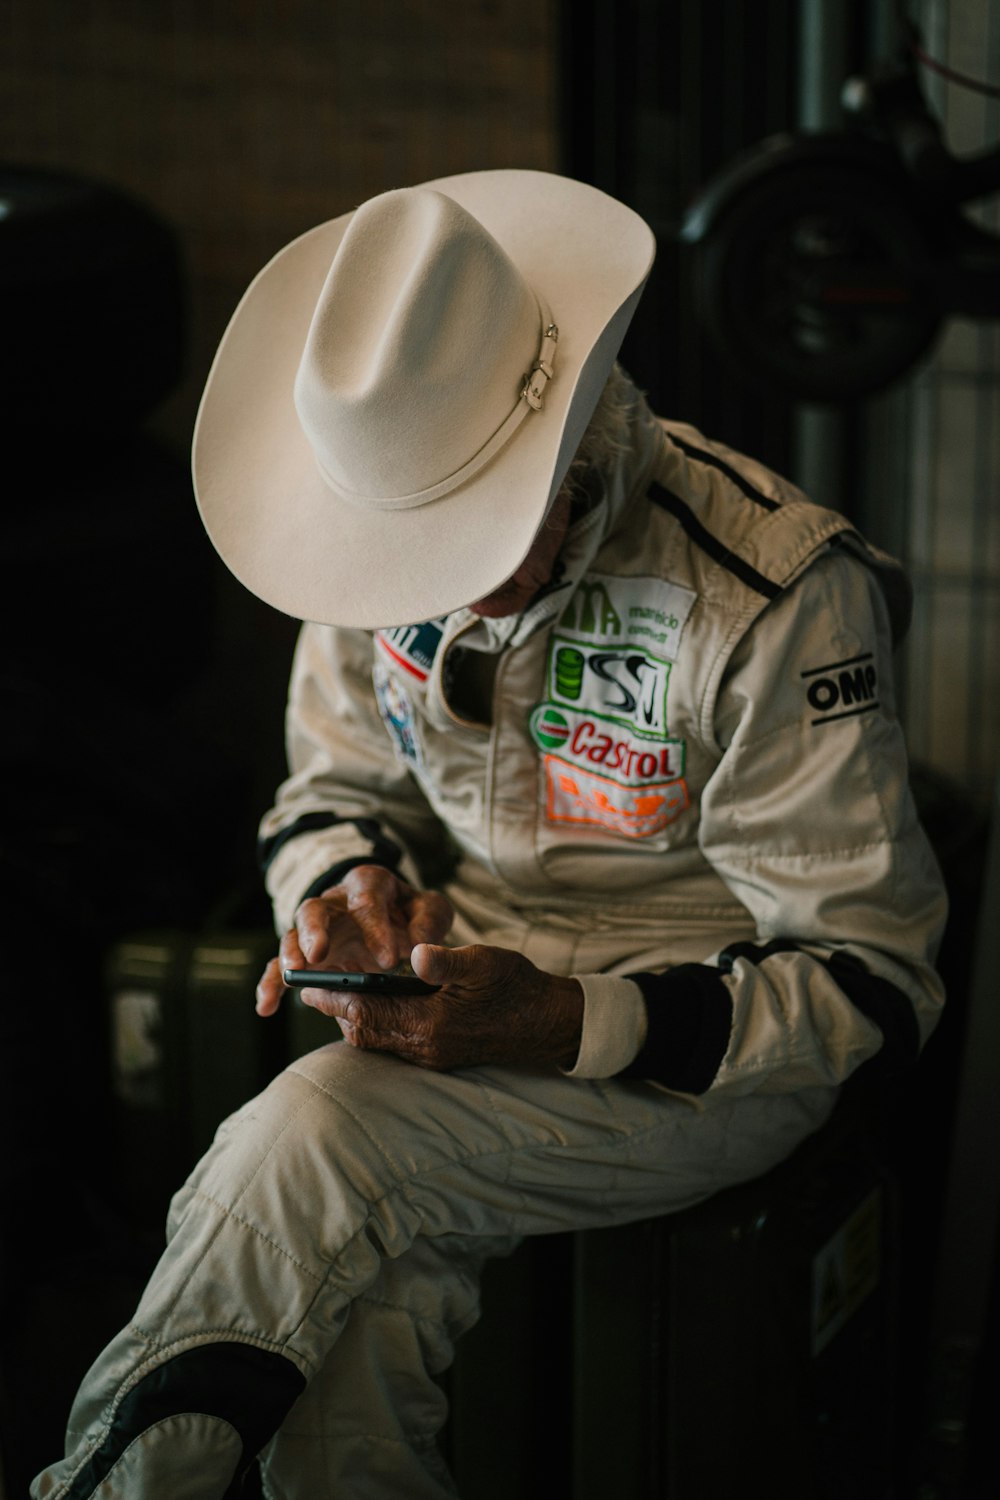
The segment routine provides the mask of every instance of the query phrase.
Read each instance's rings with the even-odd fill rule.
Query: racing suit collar
[[[659,450],[659,428],[644,399],[639,399],[632,422],[629,438],[596,488],[591,506],[569,528],[552,580],[520,614],[495,619],[479,617],[466,607],[446,617],[442,647],[444,651],[460,634],[463,647],[493,654],[521,644],[560,615],[607,537],[615,530],[632,501],[643,492]]]

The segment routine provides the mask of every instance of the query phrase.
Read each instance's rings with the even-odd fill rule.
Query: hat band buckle
[[[541,410],[548,383],[554,376],[553,364],[557,348],[559,332],[556,325],[550,321],[545,330],[539,354],[525,378],[521,396],[533,410]]]
[[[553,376],[559,333],[548,306],[537,296],[542,334],[537,357],[524,379],[516,405],[501,425],[471,459],[439,483],[408,495],[391,497],[365,496],[347,489],[333,477],[316,453],[316,462],[323,481],[340,497],[361,507],[385,510],[416,508],[452,492],[473,477],[507,444],[530,412],[542,410],[545,393]]]

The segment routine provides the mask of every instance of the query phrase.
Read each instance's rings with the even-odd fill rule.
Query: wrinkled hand
[[[440,942],[452,925],[453,911],[447,899],[437,892],[416,890],[387,868],[365,864],[351,870],[338,885],[302,903],[295,913],[295,924],[282,939],[278,956],[269,963],[257,987],[257,1012],[266,1016],[277,1011],[286,988],[281,977],[285,967],[374,972],[390,969],[409,957],[415,944]]]
[[[479,945],[450,949],[423,943],[412,950],[411,963],[416,975],[442,987],[432,995],[388,996],[303,989],[303,1000],[337,1019],[347,1042],[361,1049],[387,1051],[419,1066],[440,1071],[486,1064],[571,1067],[578,1052],[582,1026],[583,996],[578,981],[545,973],[512,949]]]

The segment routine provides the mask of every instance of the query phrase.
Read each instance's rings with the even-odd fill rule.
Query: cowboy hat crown
[[[414,623],[448,613],[492,592],[518,569],[557,491],[606,381],[653,260],[653,233],[635,212],[591,186],[549,173],[507,169],[463,174],[389,192],[302,235],[269,260],[244,294],[219,345],[200,404],[192,450],[195,493],[205,527],[226,565],[247,588],[271,605],[299,619],[366,628]]]

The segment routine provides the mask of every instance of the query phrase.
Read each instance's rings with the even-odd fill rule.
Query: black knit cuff
[[[718,968],[692,963],[675,967],[663,973],[637,973],[626,975],[640,986],[646,1004],[648,1025],[645,1043],[631,1064],[618,1076],[648,1079],[684,1093],[699,1094],[706,1092],[714,1080],[728,1048],[733,1018],[732,1000]]]

